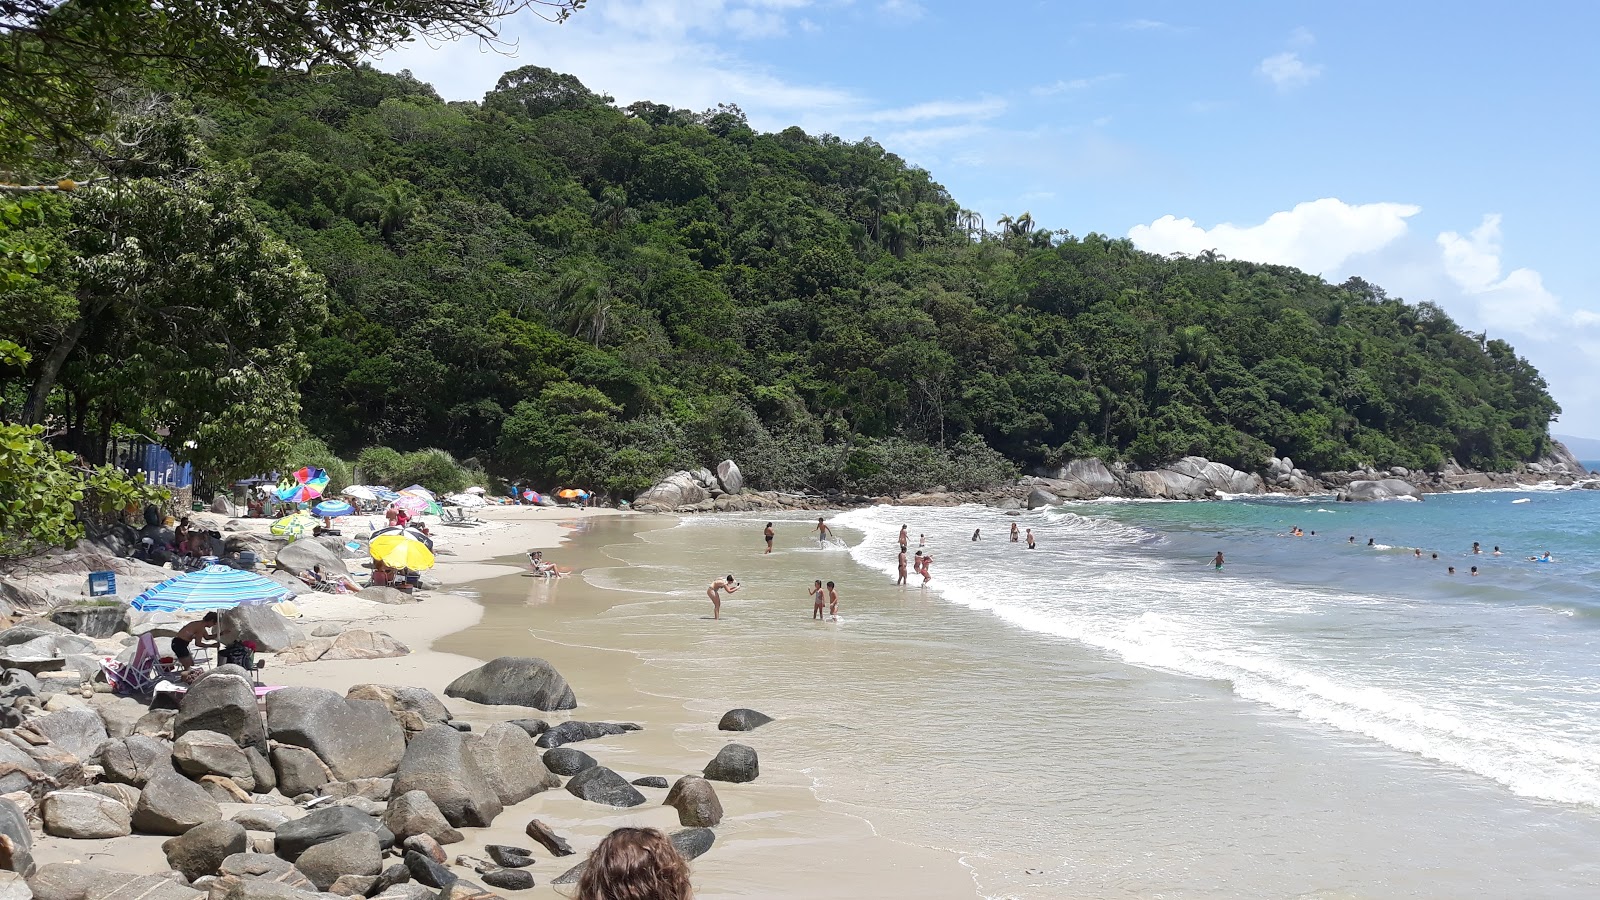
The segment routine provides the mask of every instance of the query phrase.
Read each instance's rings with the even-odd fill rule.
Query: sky
[[[623,105],[645,99],[695,111],[736,102],[756,128],[775,131],[792,125],[853,140],[868,136],[929,172],[962,204],[988,219],[1029,211],[1042,228],[1125,236],[1152,252],[1216,250],[1228,257],[1294,265],[1336,281],[1356,274],[1409,301],[1435,301],[1465,328],[1510,341],[1543,372],[1564,412],[1553,431],[1600,438],[1600,259],[1590,215],[1600,212],[1600,74],[1589,43],[1600,22],[1600,3],[1549,2],[1518,9],[1490,2],[1362,2],[1108,3],[916,0],[591,0],[567,22],[553,25],[526,11],[505,23],[499,49],[474,41],[408,46],[377,61],[390,72],[408,68],[450,100],[479,100],[503,72],[530,63],[569,73]]]

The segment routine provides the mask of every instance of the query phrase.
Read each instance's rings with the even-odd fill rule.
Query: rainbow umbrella
[[[420,571],[430,568],[434,565],[434,555],[426,546],[411,537],[401,534],[391,534],[373,539],[369,545],[369,551],[373,559],[395,568]]]
[[[538,492],[530,489],[522,491],[522,497],[528,501],[536,504],[540,502],[542,498]]]
[[[270,533],[274,535],[296,538],[315,527],[316,523],[315,519],[304,511],[298,511],[290,515],[282,518],[272,524],[269,529]]]
[[[420,515],[426,512],[431,503],[429,499],[413,494],[403,493],[390,505],[396,509],[403,510],[413,516]]]
[[[334,518],[352,515],[356,512],[355,508],[347,502],[335,499],[326,501],[316,504],[313,508],[313,513],[317,516],[323,518]]]
[[[324,469],[307,466],[294,473],[296,484],[279,490],[277,494],[280,500],[288,502],[308,502],[321,496],[329,483],[329,477]]]

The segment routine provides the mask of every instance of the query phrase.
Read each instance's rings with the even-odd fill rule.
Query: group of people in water
[[[1297,538],[1309,536],[1315,538],[1317,531],[1304,532],[1299,526],[1294,526],[1282,536]],[[1548,550],[1541,555],[1527,557],[1528,561],[1539,563],[1554,563],[1556,560]],[[1211,562],[1219,572],[1223,567],[1225,561],[1223,552],[1219,551]],[[1375,538],[1369,537],[1365,546],[1370,549],[1392,549],[1387,545],[1379,545]],[[1471,552],[1474,556],[1485,555],[1480,542],[1473,541]],[[1495,545],[1489,555],[1499,557],[1504,555],[1500,547]],[[1470,568],[1470,577],[1476,577],[1480,575],[1479,567],[1473,564]],[[1420,548],[1413,548],[1413,557],[1422,560],[1424,551]],[[1447,574],[1453,576],[1457,574],[1456,566],[1447,566]],[[1356,535],[1350,535],[1347,540],[1347,544],[1354,545],[1357,541]],[[1436,562],[1439,558],[1439,553],[1432,550],[1430,559]]]

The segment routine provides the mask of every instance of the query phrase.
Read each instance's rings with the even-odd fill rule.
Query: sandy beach
[[[573,686],[579,706],[568,713],[544,713],[520,707],[485,706],[445,697],[453,716],[480,730],[495,722],[532,716],[554,723],[571,719],[638,723],[644,730],[574,745],[627,777],[696,775],[723,745],[736,738],[761,752],[762,774],[754,783],[716,786],[726,814],[714,849],[693,863],[697,896],[836,897],[973,897],[972,882],[953,854],[898,843],[876,835],[868,822],[820,803],[805,772],[806,748],[787,746],[783,719],[741,737],[715,729],[722,712],[745,703],[736,690],[686,697],[650,692],[647,665],[628,648],[649,636],[618,633],[604,615],[615,600],[633,598],[589,585],[577,571],[616,563],[603,549],[639,531],[671,526],[677,519],[592,510],[493,508],[479,512],[490,524],[474,529],[441,527],[434,577],[441,585],[415,604],[386,605],[344,595],[310,594],[300,597],[301,626],[308,630],[327,622],[385,632],[411,648],[399,658],[274,665],[269,655],[263,683],[318,686],[342,692],[362,682],[418,686],[440,695],[451,679],[501,655],[541,656],[551,661]],[[679,828],[676,811],[661,805],[666,790],[642,788],[648,803],[631,809],[612,809],[584,801],[562,790],[545,791],[505,810],[488,829],[465,829],[466,842],[445,847],[450,856],[484,857],[486,843],[532,846],[539,861],[532,870],[539,886],[515,896],[562,896],[549,882],[580,860],[610,829],[624,825]],[[166,871],[159,837],[135,835],[106,841],[40,837],[33,851],[38,864],[76,860],[132,873]],[[577,855],[556,860],[526,837],[522,829],[538,817],[570,841]],[[527,576],[524,553],[536,547],[573,574],[555,581]]]

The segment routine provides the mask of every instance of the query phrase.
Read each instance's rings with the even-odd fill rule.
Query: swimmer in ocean
[[[1375,547],[1375,539],[1370,537],[1366,547]]]
[[[1469,574],[1473,577],[1477,577],[1479,575],[1478,566],[1472,566]]]
[[[1422,551],[1418,548],[1414,548],[1414,557],[1419,559],[1422,558]]]
[[[1497,557],[1502,555],[1501,549],[1497,545],[1493,548],[1492,555]]]
[[[1010,541],[1014,543],[1019,541],[1019,527],[1014,521],[1010,527]]]
[[[1472,553],[1475,555],[1480,555],[1482,554],[1480,543],[1474,540],[1472,547]]]
[[[818,537],[819,545],[825,546],[831,537],[831,531],[822,517],[819,517],[815,530]]]
[[[1350,544],[1354,544],[1356,539],[1353,535],[1349,537],[1348,542]]]
[[[981,539],[981,528],[979,529],[975,529],[971,539],[974,543]]]
[[[1448,569],[1447,574],[1452,576],[1456,574],[1455,566],[1449,566]]]
[[[1026,530],[1026,542],[1027,548],[1031,550],[1036,548],[1035,538],[1033,536],[1031,528]]]
[[[1222,570],[1225,561],[1223,552],[1218,551],[1212,561],[1215,568],[1218,571]]]

